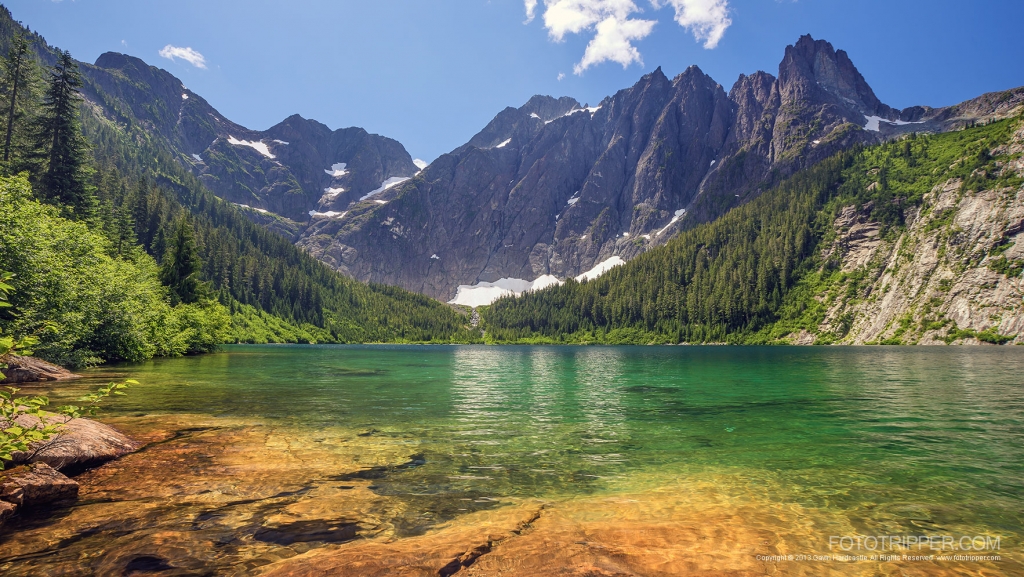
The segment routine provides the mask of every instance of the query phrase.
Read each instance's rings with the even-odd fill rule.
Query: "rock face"
[[[12,459],[16,463],[43,463],[61,471],[76,471],[97,466],[139,449],[140,445],[116,430],[104,424],[84,418],[70,420],[64,427],[64,431],[47,441],[33,444],[30,452],[15,452]],[[17,424],[24,427],[32,427],[38,425],[38,418],[23,414],[16,419]]]
[[[85,96],[108,118],[120,124],[142,124],[158,144],[194,171],[208,188],[223,199],[251,208],[252,217],[273,215],[271,229],[286,234],[310,220],[309,211],[330,212],[380,187],[388,180],[413,176],[418,170],[408,152],[397,141],[368,133],[359,127],[333,131],[320,123],[294,115],[265,131],[250,130],[226,119],[198,95],[189,90],[176,77],[137,58],[113,52],[101,55],[93,65],[82,64]]]
[[[830,288],[817,299],[830,305],[826,318],[817,329],[819,335],[833,335],[838,342],[853,344],[888,342],[894,344],[985,344],[1024,343],[1024,283],[1020,264],[1024,259],[1024,188],[1007,187],[979,192],[964,189],[960,180],[954,179],[941,184],[925,196],[923,205],[907,214],[907,229],[893,240],[879,237],[879,224],[868,219],[871,207],[846,206],[834,223],[838,234],[835,242],[824,248],[827,257],[837,256],[842,270],[861,280],[858,288],[846,283]],[[1005,149],[995,153],[1018,157],[1000,169],[1024,177],[1024,127],[1020,127]]]
[[[59,366],[51,364],[36,358],[13,355],[8,355],[0,360],[8,368],[0,369],[0,375],[4,376],[0,383],[6,385],[32,382],[66,380],[81,377]]]
[[[659,69],[631,87],[590,108],[566,98],[535,97],[519,109],[507,108],[466,145],[436,160],[417,177],[369,201],[352,203],[343,216],[315,221],[300,237],[299,244],[334,268],[361,280],[394,284],[444,300],[452,299],[458,286],[509,278],[532,280],[547,274],[567,279],[615,256],[630,258],[669,239],[681,227],[714,218],[795,171],[855,144],[876,142],[910,131],[942,131],[962,126],[971,119],[1005,116],[1024,100],[1024,90],[991,95],[949,109],[912,108],[900,112],[881,103],[845,53],[807,35],[787,49],[777,77],[762,72],[740,77],[729,93],[694,66],[670,81]]]

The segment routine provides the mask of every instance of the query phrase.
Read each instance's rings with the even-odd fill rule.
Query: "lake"
[[[20,521],[0,537],[0,572],[5,575],[112,574],[316,574],[317,569],[356,575],[518,575],[824,574],[1023,575],[1024,567],[1024,347],[550,347],[416,346],[233,346],[218,354],[91,369],[80,382],[32,389],[50,393],[58,404],[114,378],[135,378],[141,384],[105,405],[98,418],[149,444],[142,451],[79,476],[82,496],[76,505]]]

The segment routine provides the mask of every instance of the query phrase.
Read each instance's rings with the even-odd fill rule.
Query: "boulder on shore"
[[[37,463],[0,472],[0,526],[19,510],[74,500],[78,498],[79,484],[48,465],[44,463]]]
[[[78,418],[70,421],[63,425],[63,431],[50,439],[32,444],[29,451],[12,454],[14,463],[43,463],[62,471],[78,471],[96,466],[138,450],[142,446],[110,426],[84,418]],[[21,415],[15,419],[18,425],[24,427],[33,427],[39,425],[39,419],[29,415]],[[62,422],[61,417],[51,417],[51,422]]]
[[[14,515],[16,511],[17,507],[13,504],[5,501],[0,500],[0,527],[4,522],[4,521]]]
[[[0,364],[6,364],[7,368],[0,369],[0,374],[3,378],[0,383],[6,385],[35,382],[65,380],[79,378],[81,377],[59,366],[54,365],[33,357],[28,357],[10,354],[0,359]]]
[[[30,507],[77,499],[80,484],[44,463],[36,463],[23,467],[17,467],[11,470],[0,474],[0,500],[14,505],[18,507]]]

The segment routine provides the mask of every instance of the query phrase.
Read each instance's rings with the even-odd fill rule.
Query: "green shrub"
[[[55,207],[44,205],[34,200],[26,177],[0,177],[0,269],[15,273],[10,283],[16,290],[6,319],[0,319],[0,325],[10,337],[37,336],[36,354],[43,359],[70,367],[80,367],[112,360],[142,361],[157,355],[176,355],[208,351],[226,339],[230,320],[224,307],[214,302],[198,303],[171,308],[166,288],[158,280],[159,269],[153,259],[138,249],[118,257],[107,239],[83,223],[62,218]]]

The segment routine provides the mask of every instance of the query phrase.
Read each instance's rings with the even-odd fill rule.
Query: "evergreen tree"
[[[36,65],[31,56],[30,45],[23,35],[18,34],[12,40],[8,56],[2,60],[4,102],[6,115],[6,128],[3,155],[3,163],[10,163],[14,146],[13,137],[17,131],[17,127],[29,114],[27,110],[34,99],[36,72]]]
[[[82,99],[78,89],[83,85],[76,63],[68,51],[59,53],[57,61],[49,75],[49,82],[42,106],[42,112],[37,121],[37,151],[43,163],[39,183],[43,197],[65,205],[78,217],[89,217],[95,209],[95,196],[89,184],[89,169],[87,163],[88,145],[82,134],[79,116],[79,105]]]
[[[203,287],[199,274],[202,267],[192,227],[186,218],[181,217],[170,240],[167,252],[164,258],[160,276],[163,283],[171,289],[172,304],[176,305],[180,303],[188,304],[196,302],[202,298],[204,292]]]

